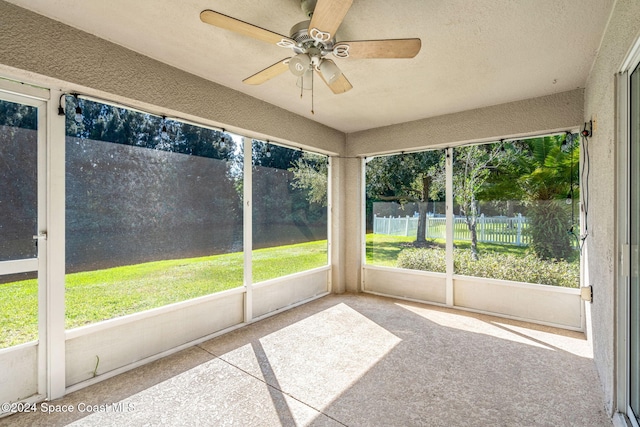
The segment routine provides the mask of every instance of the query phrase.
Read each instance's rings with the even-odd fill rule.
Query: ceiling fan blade
[[[264,83],[269,80],[283,73],[289,69],[288,62],[290,58],[286,58],[249,77],[243,80],[243,83],[253,85],[258,85]]]
[[[289,38],[271,31],[261,28],[237,19],[228,16],[211,10],[205,10],[200,13],[200,18],[202,22],[221,28],[259,40],[284,47],[291,47],[295,45],[295,42]]]
[[[346,77],[342,73],[333,83],[329,84],[320,71],[317,73],[326,84],[327,84],[334,94],[341,94],[346,92],[352,89],[353,87]]]
[[[336,57],[341,58],[366,59],[371,58],[413,58],[418,54],[421,48],[421,40],[417,38],[409,39],[395,39],[362,41],[350,41],[340,42],[335,45],[333,52]]]
[[[308,31],[310,36],[315,39],[322,42],[327,42],[334,38],[337,30],[352,4],[352,0],[318,0],[310,23]]]

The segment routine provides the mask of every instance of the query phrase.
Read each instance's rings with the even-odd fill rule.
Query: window
[[[376,157],[368,160],[366,164],[366,262],[371,265],[417,269],[444,273],[446,257],[445,250],[445,234],[446,224],[444,196],[445,168],[445,155],[443,150]]]
[[[454,269],[456,274],[567,287],[579,287],[579,145],[577,137],[562,134],[533,139],[460,147],[453,150],[454,231]]]
[[[569,133],[522,140],[463,146],[452,149],[452,167],[446,168],[446,149],[376,157],[366,161],[366,263],[370,265],[447,273],[447,260],[453,259],[452,274],[556,286],[578,288],[580,283],[580,235],[579,212],[580,188],[579,181],[580,147],[578,136]],[[446,245],[447,215],[445,207],[447,199],[452,207],[452,251],[448,255]],[[446,194],[447,177],[452,184],[452,194]]]
[[[38,339],[38,286],[37,271],[37,261],[32,269],[16,268],[12,262],[29,261],[38,257],[38,249],[33,237],[38,231],[38,183],[37,179],[38,143],[38,108],[15,102],[0,100],[0,199],[0,262],[4,262],[0,270],[0,349],[32,341]]]
[[[242,212],[243,156],[240,139],[227,133],[95,102],[67,97],[66,154],[66,327],[71,328],[241,286],[243,282],[243,216]],[[75,122],[73,115],[76,101],[81,104],[83,116],[81,122]]]
[[[296,150],[261,141],[253,141],[252,148],[253,171],[252,175],[253,261],[253,282],[259,282],[327,265],[328,261],[327,248],[328,217],[327,204],[328,160],[326,156],[300,150]]]

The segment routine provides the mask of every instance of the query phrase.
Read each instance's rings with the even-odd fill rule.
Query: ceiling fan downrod
[[[301,8],[305,14],[308,18],[311,18],[315,9],[317,1],[318,0],[301,0]]]

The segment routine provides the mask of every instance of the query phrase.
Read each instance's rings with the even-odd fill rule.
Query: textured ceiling
[[[348,92],[336,96],[319,80],[314,91],[315,114],[311,115],[311,96],[307,90],[302,100],[294,76],[287,72],[259,86],[244,85],[241,80],[289,56],[290,51],[202,23],[198,16],[203,9],[211,9],[287,36],[292,25],[305,19],[298,0],[108,0],[8,0],[13,3],[171,65],[345,132],[351,132],[560,92],[584,87],[614,0],[409,0],[392,2],[387,0],[355,0],[338,31],[337,40],[363,40],[419,37],[423,48],[414,59],[334,59],[354,87]]]

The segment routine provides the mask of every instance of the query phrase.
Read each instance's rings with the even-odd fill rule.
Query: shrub
[[[403,250],[398,254],[397,265],[400,268],[446,273],[446,251],[442,249],[416,248],[409,248]]]
[[[572,225],[569,220],[570,216],[564,201],[552,200],[541,200],[532,204],[529,210],[529,216],[530,226],[528,230],[532,238],[531,247],[538,256],[543,259],[567,259],[572,255],[571,240],[568,230]]]
[[[454,250],[454,270],[456,274],[505,280],[575,288],[579,287],[579,263],[553,260],[542,260],[531,254],[519,256],[494,252],[488,253],[481,253],[478,261],[473,261],[470,252],[466,250]],[[446,252],[442,249],[405,249],[399,254],[397,266],[402,268],[438,272],[445,272]]]

